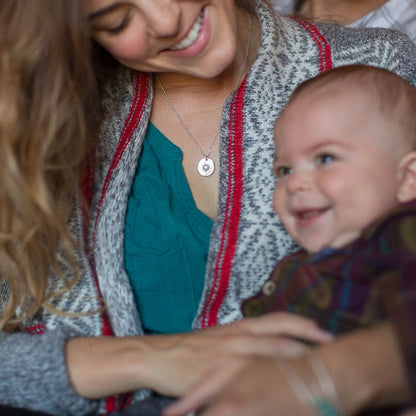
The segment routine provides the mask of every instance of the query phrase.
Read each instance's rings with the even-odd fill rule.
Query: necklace
[[[202,176],[211,176],[215,170],[215,165],[213,160],[209,157],[213,149],[215,143],[220,134],[221,128],[221,122],[210,144],[208,151],[205,153],[199,143],[194,136],[173,105],[158,75],[156,73],[155,76],[167,101],[172,112],[173,112],[185,131],[192,140],[201,153],[203,157],[199,162],[197,166],[198,173]],[[238,87],[247,64],[248,57],[251,39],[252,27],[252,19],[250,14],[246,11],[249,21],[249,28],[244,61],[240,74],[234,86],[233,91]]]

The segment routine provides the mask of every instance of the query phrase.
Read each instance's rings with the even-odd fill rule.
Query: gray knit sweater
[[[416,85],[416,47],[405,37],[391,31],[375,29],[354,30],[328,24],[313,25],[280,17],[259,4],[259,15],[262,26],[262,42],[255,62],[239,90],[227,100],[223,111],[220,152],[220,194],[217,219],[212,231],[204,292],[194,324],[195,328],[227,323],[241,318],[240,301],[254,294],[266,278],[277,260],[295,249],[295,245],[286,234],[272,207],[271,199],[274,183],[271,167],[274,152],[272,139],[273,125],[293,89],[302,81],[334,66],[361,63],[383,67],[394,71]],[[83,251],[78,252],[83,276],[69,294],[55,300],[56,306],[68,311],[85,312],[98,310],[100,295],[106,302],[106,313],[94,313],[81,318],[62,317],[45,312],[24,327],[20,334],[0,334],[0,354],[2,361],[0,376],[0,403],[42,410],[58,416],[96,414],[117,408],[117,399],[89,401],[77,396],[71,387],[66,370],[64,356],[65,339],[72,336],[95,336],[113,334],[120,336],[142,334],[140,321],[123,263],[123,244],[125,213],[130,188],[149,118],[152,99],[151,76],[121,69],[111,79],[104,100],[103,128],[97,146],[98,158],[94,173],[94,185],[88,236],[84,235],[81,209],[73,219],[73,228],[80,241],[88,240],[91,254],[88,259]]]

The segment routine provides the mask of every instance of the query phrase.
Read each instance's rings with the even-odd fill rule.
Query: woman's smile
[[[206,48],[210,40],[211,32],[209,15],[207,7],[204,7],[196,20],[183,38],[171,47],[163,51],[163,53],[184,58],[190,58],[200,55]]]
[[[177,43],[172,47],[171,46],[170,50],[180,50],[189,47],[191,44],[195,42],[201,30],[203,21],[204,19],[203,15],[203,11],[201,11],[201,13],[189,31],[186,37]]]

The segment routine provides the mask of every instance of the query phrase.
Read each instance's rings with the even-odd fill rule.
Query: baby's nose
[[[304,190],[308,190],[310,187],[311,179],[311,175],[310,173],[305,171],[299,172],[294,171],[291,175],[290,175],[287,181],[287,189],[291,192],[295,192]]]

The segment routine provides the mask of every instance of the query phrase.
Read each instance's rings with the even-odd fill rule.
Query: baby
[[[387,318],[396,320],[399,325],[406,325],[406,316],[416,311],[416,161],[416,90],[399,77],[382,69],[356,65],[332,70],[304,83],[296,89],[275,125],[274,139],[276,151],[273,166],[277,179],[273,200],[275,210],[293,239],[299,243],[302,250],[280,261],[258,294],[242,303],[243,315],[252,316],[272,311],[287,310],[314,318],[321,327],[337,334],[372,325]]]

